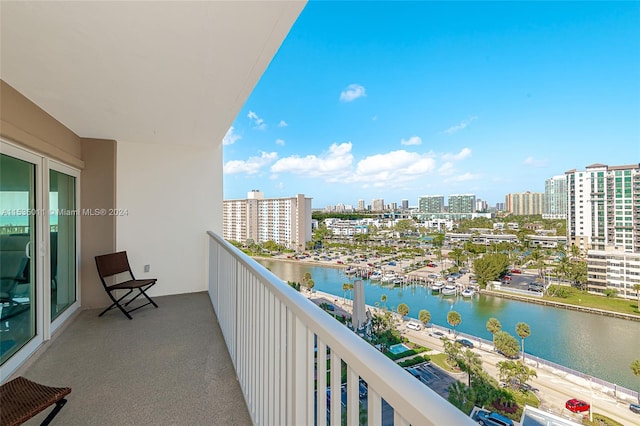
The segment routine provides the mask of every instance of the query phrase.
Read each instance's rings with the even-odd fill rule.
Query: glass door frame
[[[35,332],[33,337],[19,350],[0,367],[0,381],[5,380],[29,358],[43,343],[51,338],[52,333],[58,329],[74,314],[79,310],[81,298],[79,281],[80,245],[80,170],[74,168],[14,144],[0,137],[0,153],[35,165],[35,216],[35,245],[32,256],[36,258],[35,279],[33,291],[35,299]],[[49,196],[50,187],[49,176],[50,169],[75,177],[76,205],[77,218],[75,226],[76,230],[75,241],[75,275],[76,301],[53,321],[51,321],[51,284]]]
[[[80,272],[79,268],[80,258],[80,224],[81,220],[80,199],[80,171],[76,169],[53,160],[48,160],[48,164],[46,168],[46,189],[47,205],[50,206],[49,193],[50,182],[49,181],[49,171],[52,170],[71,176],[75,178],[75,210],[76,214],[75,229],[75,284],[76,300],[57,317],[51,322],[51,291],[45,291],[47,299],[44,308],[44,314],[47,319],[45,322],[45,328],[50,328],[47,331],[47,339],[50,338],[51,333],[55,332],[58,328],[78,310],[80,306],[80,293],[79,276]],[[44,288],[50,289],[51,277],[50,261],[46,268],[47,275],[43,283]],[[49,233],[47,233],[47,259],[50,259],[51,242]],[[50,229],[49,216],[47,216],[47,229]]]

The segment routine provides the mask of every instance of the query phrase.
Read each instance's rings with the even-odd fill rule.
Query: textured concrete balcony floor
[[[53,425],[246,425],[251,422],[225,343],[206,292],[154,298],[159,306],[158,310],[149,305],[133,313],[133,320],[129,320],[117,310],[112,310],[99,319],[99,310],[83,310],[34,360],[17,373],[30,379],[53,386],[71,386],[72,390],[66,405],[54,420]],[[42,413],[26,424],[38,424],[46,415]]]

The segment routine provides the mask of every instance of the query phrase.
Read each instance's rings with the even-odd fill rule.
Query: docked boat
[[[351,266],[350,266],[345,269],[345,274],[348,275],[352,275],[356,274],[357,270],[358,269]]]
[[[439,281],[431,285],[431,289],[433,295],[433,293],[438,293],[442,290],[445,285],[444,282]]]
[[[457,293],[457,288],[455,285],[447,284],[449,285],[445,285],[441,290],[441,294],[444,296],[449,296],[456,295]]]
[[[372,281],[380,281],[382,277],[383,276],[381,272],[376,270],[377,271],[372,272],[369,278]]]
[[[465,288],[461,293],[462,296],[466,298],[472,297],[475,293],[475,291],[474,290],[469,288]]]
[[[395,273],[386,273],[381,277],[380,281],[383,282],[393,283],[395,279],[399,278],[397,277],[399,276]]]

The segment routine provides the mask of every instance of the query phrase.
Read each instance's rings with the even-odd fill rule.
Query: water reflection
[[[430,310],[433,324],[448,327],[446,315],[452,309],[461,313],[462,321],[457,330],[490,340],[492,336],[486,329],[486,321],[492,317],[499,318],[504,330],[517,337],[515,327],[518,322],[524,322],[530,325],[531,334],[525,341],[526,352],[632,389],[637,389],[638,381],[632,373],[629,366],[634,359],[640,358],[640,322],[636,322],[481,295],[469,299],[431,295],[429,290],[422,286],[413,285],[400,289],[365,281],[365,297],[367,305],[375,305],[377,301],[382,307],[381,296],[387,295],[386,307],[393,310],[400,302],[409,305],[409,317],[417,318],[420,309]],[[314,266],[301,263],[260,260],[259,262],[270,269],[274,274],[285,280],[301,282],[305,273],[310,272],[315,283],[315,289],[343,298],[342,284],[350,280],[340,269]]]

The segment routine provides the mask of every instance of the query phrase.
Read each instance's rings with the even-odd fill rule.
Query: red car
[[[589,411],[590,409],[590,404],[584,401],[576,399],[571,399],[566,402],[565,406],[568,410],[573,412],[575,413]]]
[[[519,269],[511,269],[511,272],[516,274],[520,274],[521,272],[521,270]]]

